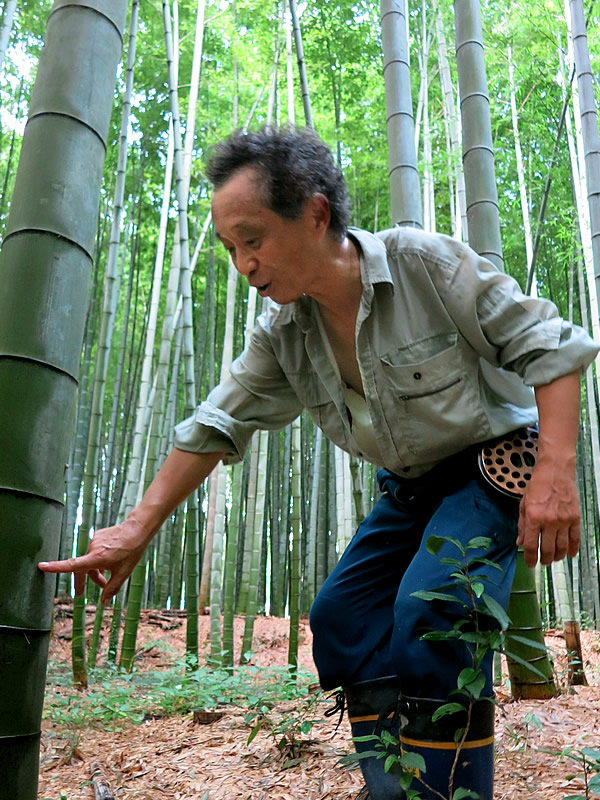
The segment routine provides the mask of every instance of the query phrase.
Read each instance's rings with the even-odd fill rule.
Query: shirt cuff
[[[250,437],[254,431],[254,427],[233,419],[227,413],[205,401],[197,408],[195,413],[175,426],[174,446],[178,449],[190,452],[225,452],[222,462],[226,465],[239,463],[243,459]]]
[[[588,366],[592,363],[600,350],[600,346],[580,327],[563,322],[559,344],[551,349],[541,348],[523,356],[511,363],[511,368],[522,375],[525,384],[531,386],[545,385],[567,374],[574,372],[583,373]]]

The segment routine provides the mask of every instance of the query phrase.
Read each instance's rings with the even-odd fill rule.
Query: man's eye
[[[246,246],[253,248],[257,248],[260,244],[260,240],[255,238],[256,239],[250,239],[245,242]]]

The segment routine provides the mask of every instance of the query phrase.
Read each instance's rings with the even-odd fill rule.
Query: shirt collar
[[[361,276],[363,281],[363,285],[373,285],[379,283],[393,284],[387,260],[387,251],[385,245],[381,239],[376,235],[360,229],[351,227],[348,231],[348,235],[357,241],[361,249]]]
[[[378,236],[358,228],[350,227],[347,232],[348,236],[356,241],[360,248],[360,256],[361,278],[363,285],[364,296],[369,307],[373,296],[373,285],[380,283],[387,283],[393,286],[391,275],[387,261],[387,253],[385,245]],[[309,297],[303,297],[288,305],[289,312],[293,320],[305,333],[314,325],[313,310],[313,300]]]

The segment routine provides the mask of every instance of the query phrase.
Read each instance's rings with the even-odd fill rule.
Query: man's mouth
[[[261,296],[265,296],[266,293],[270,284],[268,283],[266,284],[257,286],[257,290],[258,292]]]

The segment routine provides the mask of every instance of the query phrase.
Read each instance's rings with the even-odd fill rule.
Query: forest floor
[[[291,688],[280,689],[287,658],[288,620],[266,617],[256,618],[251,666],[226,692],[215,688],[209,669],[201,669],[195,691],[200,711],[215,707],[220,712],[194,721],[189,688],[182,689],[182,656],[185,650],[185,621],[180,612],[143,612],[133,677],[111,677],[104,667],[105,649],[89,688],[81,692],[69,686],[71,623],[69,606],[58,606],[50,654],[49,680],[43,724],[39,800],[94,800],[93,772],[100,797],[130,800],[173,800],[193,797],[199,800],[352,800],[363,785],[358,767],[345,765],[342,760],[353,750],[348,722],[323,715],[333,702],[316,689],[308,623],[301,620],[299,659],[304,694],[294,698]],[[600,748],[600,635],[596,630],[581,633],[588,686],[567,690],[563,635],[558,630],[547,632],[561,694],[552,700],[511,702],[508,686],[497,687],[496,736],[496,800],[561,800],[568,796],[586,796],[580,766],[564,752],[580,753],[582,748]],[[209,618],[200,617],[201,652],[208,654]],[[235,619],[236,645],[241,646],[244,619]],[[245,696],[240,705],[222,704],[224,696]],[[247,741],[260,712],[263,724],[251,742]],[[171,683],[159,684],[163,674],[171,675]],[[92,608],[87,619],[91,631]]]

